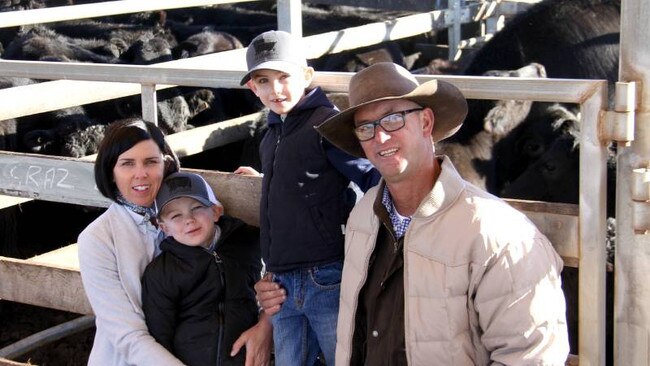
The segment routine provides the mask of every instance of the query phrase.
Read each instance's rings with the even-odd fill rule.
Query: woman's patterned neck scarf
[[[125,206],[132,211],[138,214],[143,216],[143,222],[150,221],[151,219],[156,217],[155,211],[153,207],[146,207],[134,204],[128,201],[119,193],[118,193],[116,198],[118,203]]]

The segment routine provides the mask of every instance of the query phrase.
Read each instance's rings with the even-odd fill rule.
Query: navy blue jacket
[[[162,253],[146,267],[142,281],[142,296],[145,319],[151,335],[161,344],[187,365],[244,365],[245,353],[243,349],[234,357],[229,356],[234,341],[246,330],[258,322],[258,313],[253,286],[260,278],[261,266],[258,229],[249,225],[238,219],[224,215],[217,224],[222,230],[213,253],[201,247],[188,246],[176,242],[173,237],[166,238],[161,244]]]
[[[263,179],[260,213],[261,245],[262,255],[268,271],[278,272],[321,265],[342,259],[343,255],[344,227],[350,211],[358,198],[351,187],[352,181],[364,192],[378,182],[379,175],[367,159],[361,159],[343,152],[324,140],[314,127],[339,112],[319,87],[308,93],[287,115],[284,121],[274,112],[269,112],[268,129],[260,145]]]

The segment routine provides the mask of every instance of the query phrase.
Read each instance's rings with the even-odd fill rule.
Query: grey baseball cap
[[[210,207],[218,202],[211,188],[201,175],[193,173],[183,172],[176,172],[166,177],[163,181],[155,200],[157,215],[159,215],[166,204],[177,198],[184,197],[189,197],[195,199],[204,205]]]
[[[297,69],[297,67],[308,67],[301,38],[296,37],[287,32],[272,30],[263,33],[254,38],[249,45],[247,49],[246,58],[248,70],[247,74],[241,80],[240,85],[243,85],[251,79],[251,72],[261,69],[270,69],[289,73]]]

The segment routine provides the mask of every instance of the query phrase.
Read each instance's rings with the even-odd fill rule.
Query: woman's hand
[[[256,298],[259,304],[267,315],[271,316],[279,312],[281,305],[286,299],[286,291],[277,283],[271,281],[272,273],[267,273],[263,278],[254,285],[254,288],[256,292]]]
[[[270,365],[271,352],[272,346],[272,326],[269,316],[262,312],[258,323],[244,332],[234,343],[230,355],[232,358],[240,351],[242,346],[246,346],[246,355],[245,366],[266,366]]]

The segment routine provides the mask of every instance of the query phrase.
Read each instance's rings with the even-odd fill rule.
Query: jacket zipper
[[[408,285],[407,287],[408,278],[410,278],[410,274],[408,270],[408,260],[407,241],[407,237],[409,234],[411,226],[409,224],[409,228],[405,231],[403,238],[402,248],[403,252],[403,260],[404,302],[404,327],[405,335],[408,335],[407,330],[410,329],[409,306],[410,306],[409,300]],[[405,345],[407,364],[411,364],[412,360],[411,343],[408,336],[405,336]]]
[[[273,166],[275,167],[276,165],[277,158],[277,153],[282,137],[283,131],[283,127],[281,124],[280,129],[280,133],[279,133],[277,138],[275,147],[274,152]]]
[[[274,173],[275,171],[276,164],[277,158],[277,153],[284,131],[284,122],[283,120],[280,124],[279,128],[279,132],[277,136],[276,143],[274,148],[273,161]]]
[[[280,131],[277,138],[274,150],[272,167],[273,165],[273,175],[268,177],[268,187],[267,189],[269,193],[271,191],[272,179],[274,174],[277,167],[276,163],[277,161],[277,154],[278,150],[282,137],[284,131],[283,126],[284,121],[282,121],[280,127]],[[269,234],[268,237],[269,241],[268,254],[270,259],[271,256],[271,247],[273,244]],[[271,232],[271,220],[269,216],[267,209],[267,221],[269,233]],[[267,196],[267,207],[270,206]]]
[[[217,366],[222,365],[222,353],[224,333],[225,321],[225,305],[223,300],[218,302],[218,309],[217,311],[219,327],[217,343],[217,350],[216,354],[217,362]],[[225,272],[223,266],[223,261],[216,251],[212,251],[211,253],[213,256],[216,264],[219,271],[221,283],[224,288],[224,295],[225,293]]]

